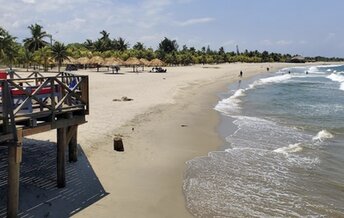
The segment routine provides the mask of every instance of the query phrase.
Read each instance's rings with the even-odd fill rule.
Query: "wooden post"
[[[17,143],[9,145],[8,148],[8,186],[7,213],[7,217],[12,218],[17,217],[18,212],[19,208],[19,200],[20,168],[20,164],[22,160],[22,129],[18,129],[17,133],[18,139]]]
[[[121,137],[114,137],[113,141],[114,143],[114,150],[116,151],[123,152],[124,150],[123,142]]]
[[[65,158],[66,138],[66,128],[58,128],[57,131],[57,186],[58,188],[62,188],[65,187],[66,183],[65,176]]]
[[[88,77],[82,77],[81,80],[82,80],[81,83],[81,88],[80,86],[81,92],[81,97],[82,101],[86,104],[85,113],[86,115],[89,114],[90,110],[89,105],[89,81]]]
[[[71,137],[68,146],[69,144],[69,162],[77,162],[77,130],[78,126],[77,125],[75,126],[71,126],[69,129],[70,133],[69,133],[68,134],[67,139],[69,135],[70,134],[71,134]]]

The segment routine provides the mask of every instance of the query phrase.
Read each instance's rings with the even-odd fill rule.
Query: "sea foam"
[[[292,75],[288,74],[283,74],[285,75],[280,75],[266,78],[260,79],[256,81],[250,85],[249,86],[250,89],[252,89],[256,87],[257,86],[273,83],[278,83],[288,80],[292,78]]]
[[[245,93],[246,89],[238,89],[233,95],[228,98],[222,100],[215,106],[215,110],[216,110],[223,113],[234,112],[239,110],[240,108],[239,104],[241,103],[240,97],[245,96]]]
[[[297,143],[295,144],[291,144],[285,147],[282,147],[274,150],[274,152],[279,153],[281,153],[287,155],[290,153],[294,153],[302,151],[303,149],[301,145],[301,143]]]
[[[344,76],[338,73],[332,73],[331,75],[327,76],[327,78],[333,80],[331,81],[339,82],[340,84],[340,90],[343,90],[344,92]]]
[[[330,139],[334,137],[331,133],[326,130],[321,130],[320,133],[319,131],[315,137],[314,136],[312,140],[315,141],[321,141],[321,142],[327,139]]]

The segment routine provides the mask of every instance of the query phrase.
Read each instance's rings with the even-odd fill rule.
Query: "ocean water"
[[[344,217],[344,66],[315,66],[307,67],[286,68],[262,78],[258,78],[246,84],[244,82],[230,85],[229,91],[215,107],[225,118],[223,128],[227,144],[223,150],[211,152],[207,157],[198,157],[187,162],[187,169],[185,173],[183,188],[189,212],[198,217]]]

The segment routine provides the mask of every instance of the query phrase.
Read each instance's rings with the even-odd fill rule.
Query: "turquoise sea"
[[[243,81],[229,86],[228,93],[222,94],[222,98],[214,108],[223,116],[221,127],[226,143],[221,150],[212,152],[206,157],[198,157],[187,162],[187,166],[183,188],[188,208],[191,213],[198,217],[344,217],[344,66],[320,66],[287,68],[249,81]]]

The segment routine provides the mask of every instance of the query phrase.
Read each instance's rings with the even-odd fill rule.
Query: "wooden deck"
[[[89,82],[87,76],[81,76],[68,73],[61,73],[55,76],[50,77],[46,77],[37,72],[35,72],[24,78],[15,73],[10,74],[10,79],[0,80],[1,95],[0,104],[0,146],[8,146],[8,184],[7,217],[16,217],[18,212],[19,204],[19,184],[20,164],[22,157],[22,141],[23,137],[55,129],[57,129],[57,186],[61,188],[65,186],[65,150],[68,144],[69,152],[69,161],[77,161],[77,133],[78,125],[86,123],[86,117],[89,113]]]

